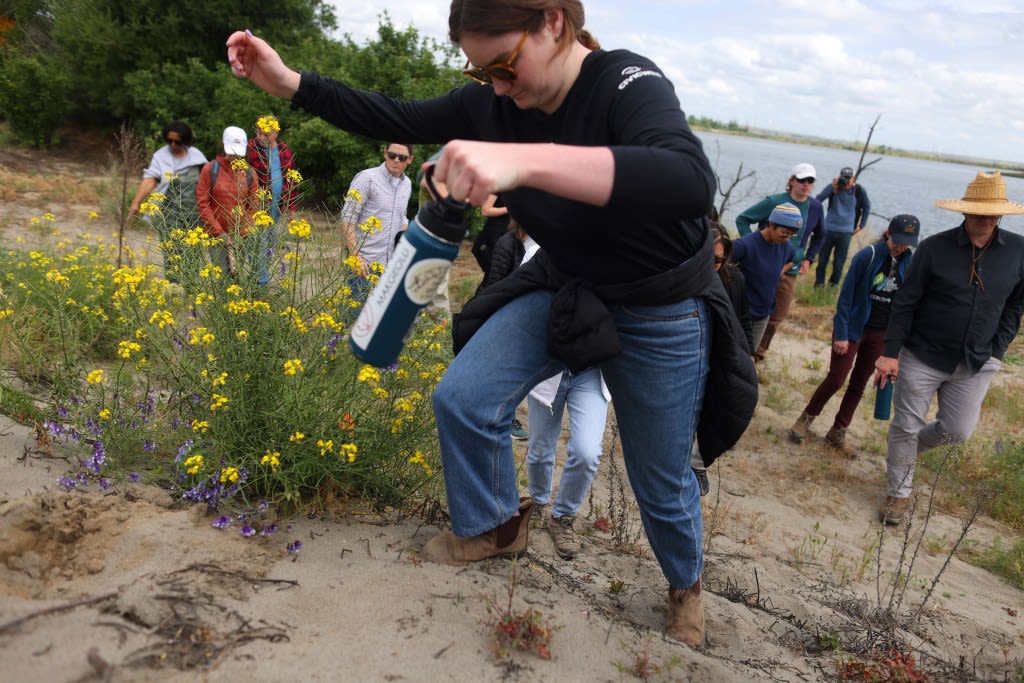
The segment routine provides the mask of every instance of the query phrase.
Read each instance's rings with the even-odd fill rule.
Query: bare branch
[[[865,142],[861,154],[854,176],[859,179],[861,172],[872,164],[877,163],[880,159],[875,160],[864,166],[864,158],[870,146],[870,142],[875,128],[882,114],[879,114],[871,125]]]

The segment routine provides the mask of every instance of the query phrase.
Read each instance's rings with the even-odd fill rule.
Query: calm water
[[[739,185],[734,191],[722,223],[735,232],[735,216],[768,194],[784,191],[789,172],[797,162],[810,162],[819,174],[813,193],[817,195],[844,166],[856,167],[860,152],[744,137],[698,132],[710,160],[727,187],[742,161],[745,172],[756,171],[756,176]],[[979,170],[992,170],[963,165],[882,155],[882,160],[865,170],[859,182],[868,193],[872,206],[870,229],[878,235],[884,230],[891,216],[901,213],[911,213],[920,219],[924,236],[959,225],[962,215],[936,208],[935,200],[960,198]],[[1024,179],[1005,176],[1009,200],[1024,204]],[[1024,235],[1024,216],[1009,216],[1002,219],[1001,226]],[[880,156],[867,154],[865,164]]]

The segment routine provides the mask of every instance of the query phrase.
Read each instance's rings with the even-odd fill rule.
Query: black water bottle
[[[420,310],[430,302],[451,266],[468,231],[465,215],[469,207],[467,203],[445,197],[423,203],[399,242],[384,272],[371,292],[350,332],[349,345],[354,355],[364,362],[377,367],[387,367],[396,363]],[[429,165],[425,170],[428,187],[433,196],[439,196],[432,180],[434,167]]]

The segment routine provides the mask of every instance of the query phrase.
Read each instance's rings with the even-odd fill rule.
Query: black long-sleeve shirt
[[[540,189],[523,187],[502,193],[511,215],[524,225],[560,271],[599,284],[630,282],[668,271],[696,253],[706,230],[700,219],[710,210],[716,186],[714,176],[699,140],[691,131],[670,83],[652,62],[628,51],[595,51],[585,58],[580,73],[559,109],[551,114],[518,108],[510,98],[496,95],[491,87],[472,83],[430,100],[404,101],[355,89],[314,73],[304,72],[292,103],[343,129],[375,138],[421,143],[466,139],[500,142],[546,142],[573,145],[610,147],[616,165],[610,202],[600,207],[553,195]]]
[[[1024,309],[1024,237],[999,228],[975,266],[979,278],[971,279],[972,261],[982,250],[972,247],[963,222],[959,227],[939,233],[922,241],[916,251],[904,281],[894,297],[883,352],[887,357],[897,357],[901,347],[906,346],[924,363],[943,372],[953,372],[961,360],[972,373],[979,370],[990,357],[1002,358],[1018,331]]]

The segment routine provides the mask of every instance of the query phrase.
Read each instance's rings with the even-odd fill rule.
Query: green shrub
[[[18,140],[38,148],[46,148],[55,142],[54,134],[64,122],[68,109],[66,94],[68,80],[63,70],[59,69],[44,55],[23,56],[11,50],[5,50],[0,61],[0,110],[9,123],[11,131]]]

